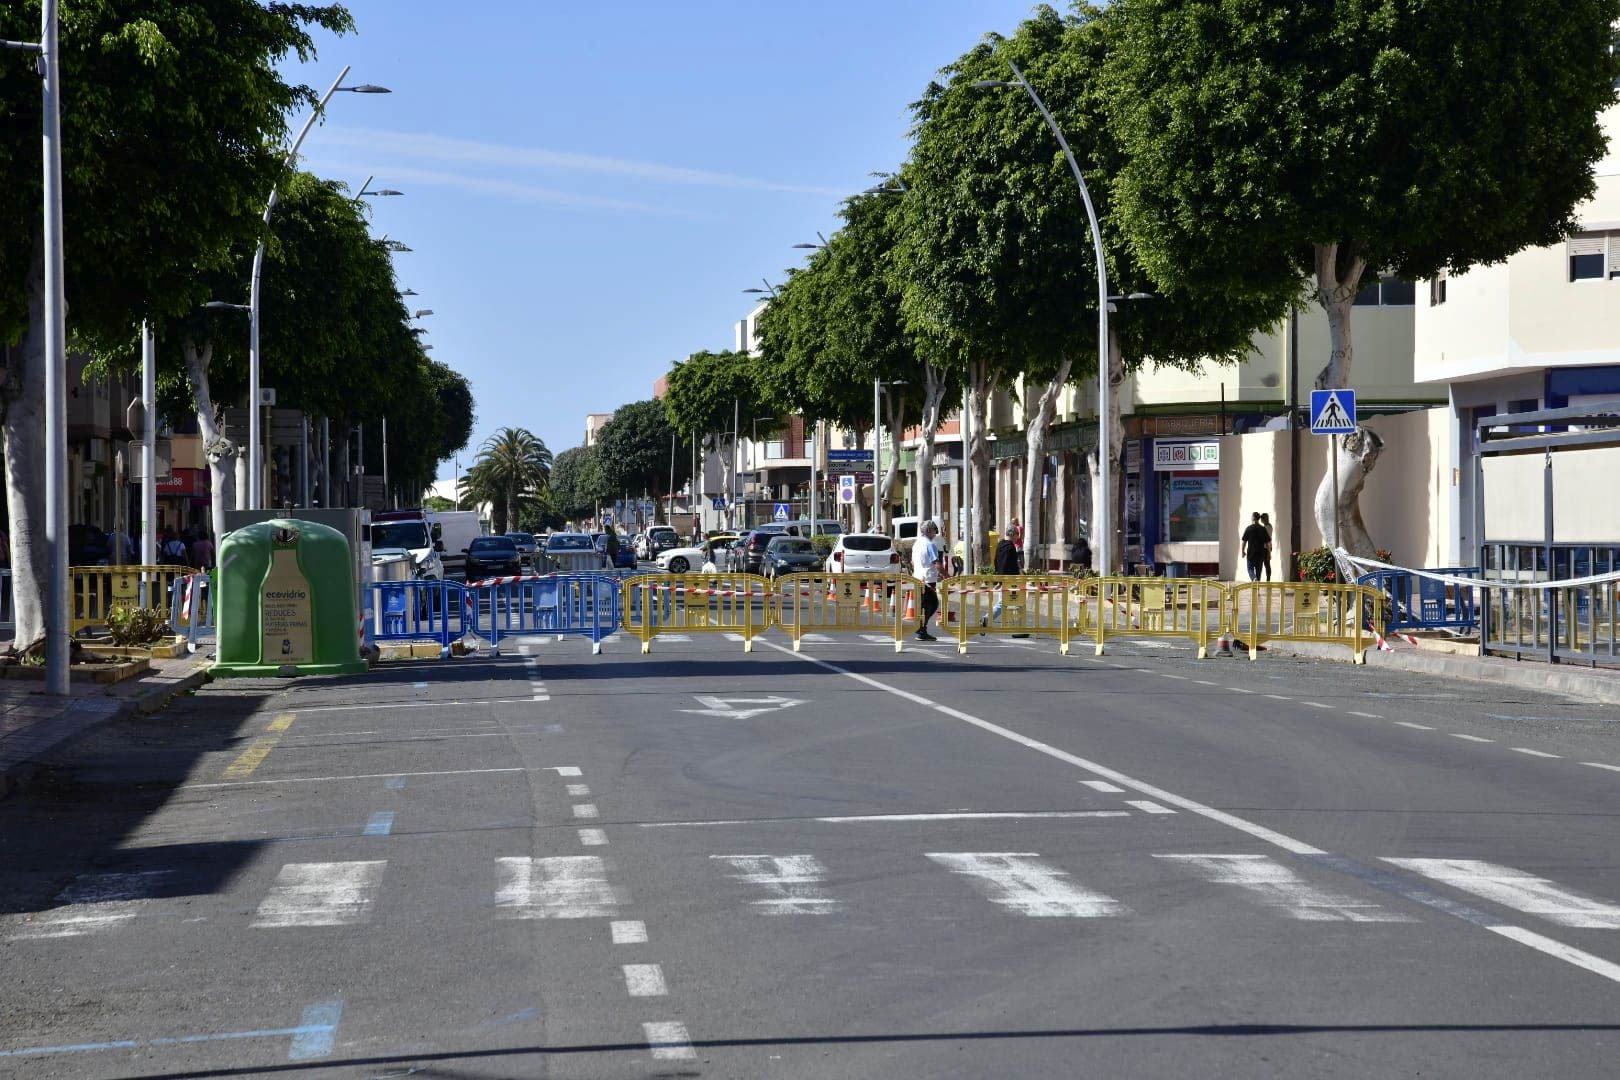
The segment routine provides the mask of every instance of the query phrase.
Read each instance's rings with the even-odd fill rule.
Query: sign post
[[[1356,431],[1357,416],[1356,395],[1353,389],[1315,389],[1311,390],[1310,413],[1312,433],[1333,436],[1334,440],[1330,454],[1331,478],[1334,499],[1332,547],[1336,555],[1341,546],[1341,521],[1339,497],[1338,459],[1339,453],[1338,436],[1352,434]]]

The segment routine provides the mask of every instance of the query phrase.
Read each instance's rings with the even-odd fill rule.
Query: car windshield
[[[535,544],[535,536],[531,533],[518,532],[506,534],[517,544]]]
[[[770,544],[769,551],[776,555],[799,554],[813,554],[813,544],[808,540],[798,539],[776,538]]]
[[[591,537],[580,534],[558,534],[549,538],[547,545],[547,551],[584,551],[591,550],[593,546]]]
[[[846,550],[873,552],[886,550],[891,547],[891,542],[887,536],[865,535],[846,535],[843,539],[843,545]]]
[[[478,554],[497,554],[501,553],[516,554],[516,546],[510,538],[503,537],[480,537],[473,540],[470,546],[470,552]]]
[[[371,529],[371,543],[374,548],[422,549],[430,546],[427,530],[424,523],[418,521],[374,524]]]
[[[676,530],[670,526],[654,526],[648,530],[647,535],[652,538],[673,537],[677,536]]]

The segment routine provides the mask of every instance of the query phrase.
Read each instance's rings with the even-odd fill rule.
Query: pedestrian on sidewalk
[[[935,539],[939,531],[938,526],[931,520],[923,524],[921,536],[915,542],[912,553],[914,576],[922,582],[922,607],[921,622],[914,636],[921,641],[932,641],[936,639],[928,631],[928,624],[940,607],[937,586],[941,578],[941,553]]]
[[[996,576],[1011,576],[1021,574],[1021,569],[1019,553],[1012,539],[1013,526],[1009,525],[1004,534],[997,542],[993,555],[993,569]],[[981,627],[986,627],[991,620],[999,621],[1003,610],[1004,588],[999,585],[996,590],[996,599],[990,615],[981,618]]]
[[[1246,562],[1249,581],[1258,581],[1270,542],[1259,512],[1254,512],[1249,526],[1245,530],[1241,538],[1241,552]]]
[[[1260,520],[1267,533],[1267,542],[1263,566],[1264,580],[1268,582],[1272,580],[1272,553],[1274,549],[1274,529],[1268,513],[1261,513]]]
[[[214,546],[206,532],[199,532],[191,547],[192,564],[199,569],[209,569],[213,567],[215,559]]]

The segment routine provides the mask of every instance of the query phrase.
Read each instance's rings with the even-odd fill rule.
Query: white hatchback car
[[[900,555],[889,536],[879,533],[853,533],[840,535],[825,563],[825,571],[829,573],[856,572],[904,572]]]

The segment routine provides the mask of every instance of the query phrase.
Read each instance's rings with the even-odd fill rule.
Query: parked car
[[[638,561],[643,556],[647,540],[645,532],[638,532],[628,539],[628,544]],[[621,540],[625,539],[621,536]]]
[[[763,555],[760,571],[765,577],[773,579],[783,574],[814,572],[821,567],[821,559],[815,552],[813,543],[810,539],[787,535],[770,537]]]
[[[842,523],[836,519],[818,519],[815,523],[813,533],[808,518],[786,523],[784,530],[787,534],[804,537],[816,535],[836,536],[845,532]]]
[[[725,557],[725,549],[739,538],[733,533],[714,532],[710,534],[703,544],[674,547],[659,553],[655,560],[658,568],[673,573],[697,572],[711,558],[718,568]]]
[[[513,540],[519,552],[521,558],[532,565],[539,551],[539,547],[535,534],[527,532],[510,532],[505,535]]]
[[[637,557],[630,538],[625,536],[619,536],[615,556],[610,560],[607,554],[607,532],[593,534],[593,544],[597,551],[601,553],[605,567],[635,569],[637,562]]]
[[[653,560],[662,552],[682,545],[678,533],[671,525],[653,525],[647,529],[644,535],[645,552],[638,552],[642,558]]]
[[[606,567],[604,556],[596,547],[592,536],[587,533],[576,533],[559,532],[550,534],[542,554],[561,572],[574,573],[600,570]]]
[[[840,535],[825,563],[827,573],[856,572],[902,572],[901,558],[892,538],[882,533],[855,533]]]
[[[769,532],[761,528],[746,533],[735,542],[730,550],[729,567],[733,572],[750,573],[760,573],[766,547],[776,537],[784,534],[777,532]]]
[[[465,577],[470,582],[490,577],[519,575],[522,570],[521,558],[516,545],[511,538],[504,536],[481,536],[474,539],[469,547],[463,550],[465,558]]]

